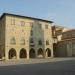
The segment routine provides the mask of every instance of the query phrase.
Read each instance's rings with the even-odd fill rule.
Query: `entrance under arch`
[[[46,50],[46,57],[51,57],[51,51],[48,47]]]
[[[35,51],[32,47],[32,49],[30,49],[29,54],[30,59],[31,58],[35,58]]]
[[[9,59],[16,59],[16,50],[12,48],[12,49],[9,50]]]
[[[23,48],[20,50],[20,58],[26,58],[27,56],[26,50]]]
[[[38,57],[43,57],[44,54],[42,49],[40,49],[42,48],[38,49]]]

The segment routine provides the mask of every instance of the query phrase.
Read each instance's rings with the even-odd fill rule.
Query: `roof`
[[[46,20],[37,18],[25,16],[13,14],[7,13],[3,13],[1,17],[0,18],[1,19],[6,15],[11,16],[23,18],[26,18],[36,20],[42,21],[46,22],[53,23],[53,21]]]

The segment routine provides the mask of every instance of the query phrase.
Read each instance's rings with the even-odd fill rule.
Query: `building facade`
[[[63,34],[62,35],[61,39],[58,43],[57,49],[58,51],[58,55],[61,56],[62,56],[66,57],[64,56],[69,57],[75,57],[75,30],[70,30],[66,32],[61,33]]]
[[[74,57],[75,55],[75,29],[71,29],[58,26],[52,26],[52,28],[53,34],[52,32],[53,36],[53,41],[54,39],[53,46],[54,56],[63,57]]]
[[[12,14],[5,13],[1,16],[0,21],[0,58],[3,59],[7,60],[12,59],[18,59],[16,60],[22,59],[37,58],[44,58],[53,57],[53,44],[52,35],[52,31],[51,27],[53,22],[51,21],[49,21],[41,19],[34,18],[25,16],[16,15]]]
[[[60,51],[62,50],[62,46],[60,50],[59,50],[60,46],[58,44],[62,39],[63,34],[62,36],[62,34],[70,29],[62,26],[55,25],[53,26],[52,27],[52,32],[53,44],[53,52],[55,57],[58,56],[62,55],[61,54]],[[59,55],[58,53],[59,52]],[[63,53],[62,52],[62,54],[63,54]]]

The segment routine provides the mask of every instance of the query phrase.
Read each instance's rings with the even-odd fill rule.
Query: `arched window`
[[[21,38],[20,43],[21,45],[25,45],[25,39],[23,38]]]
[[[16,44],[16,42],[15,37],[12,37],[10,41],[10,44],[14,44],[12,45]]]
[[[49,45],[49,41],[47,39],[46,41],[46,45]]]
[[[42,45],[42,40],[39,40],[38,43],[38,45]]]

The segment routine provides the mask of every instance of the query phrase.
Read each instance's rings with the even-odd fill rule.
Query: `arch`
[[[16,59],[16,50],[13,48],[9,50],[9,59]]]
[[[46,57],[51,57],[51,49],[47,48],[46,51]]]
[[[38,57],[43,57],[44,54],[42,49],[40,47],[38,50]]]
[[[32,49],[30,49],[29,54],[30,59],[31,58],[35,58],[35,51],[32,47]]]
[[[20,50],[20,58],[26,58],[27,56],[26,50],[23,48]]]

